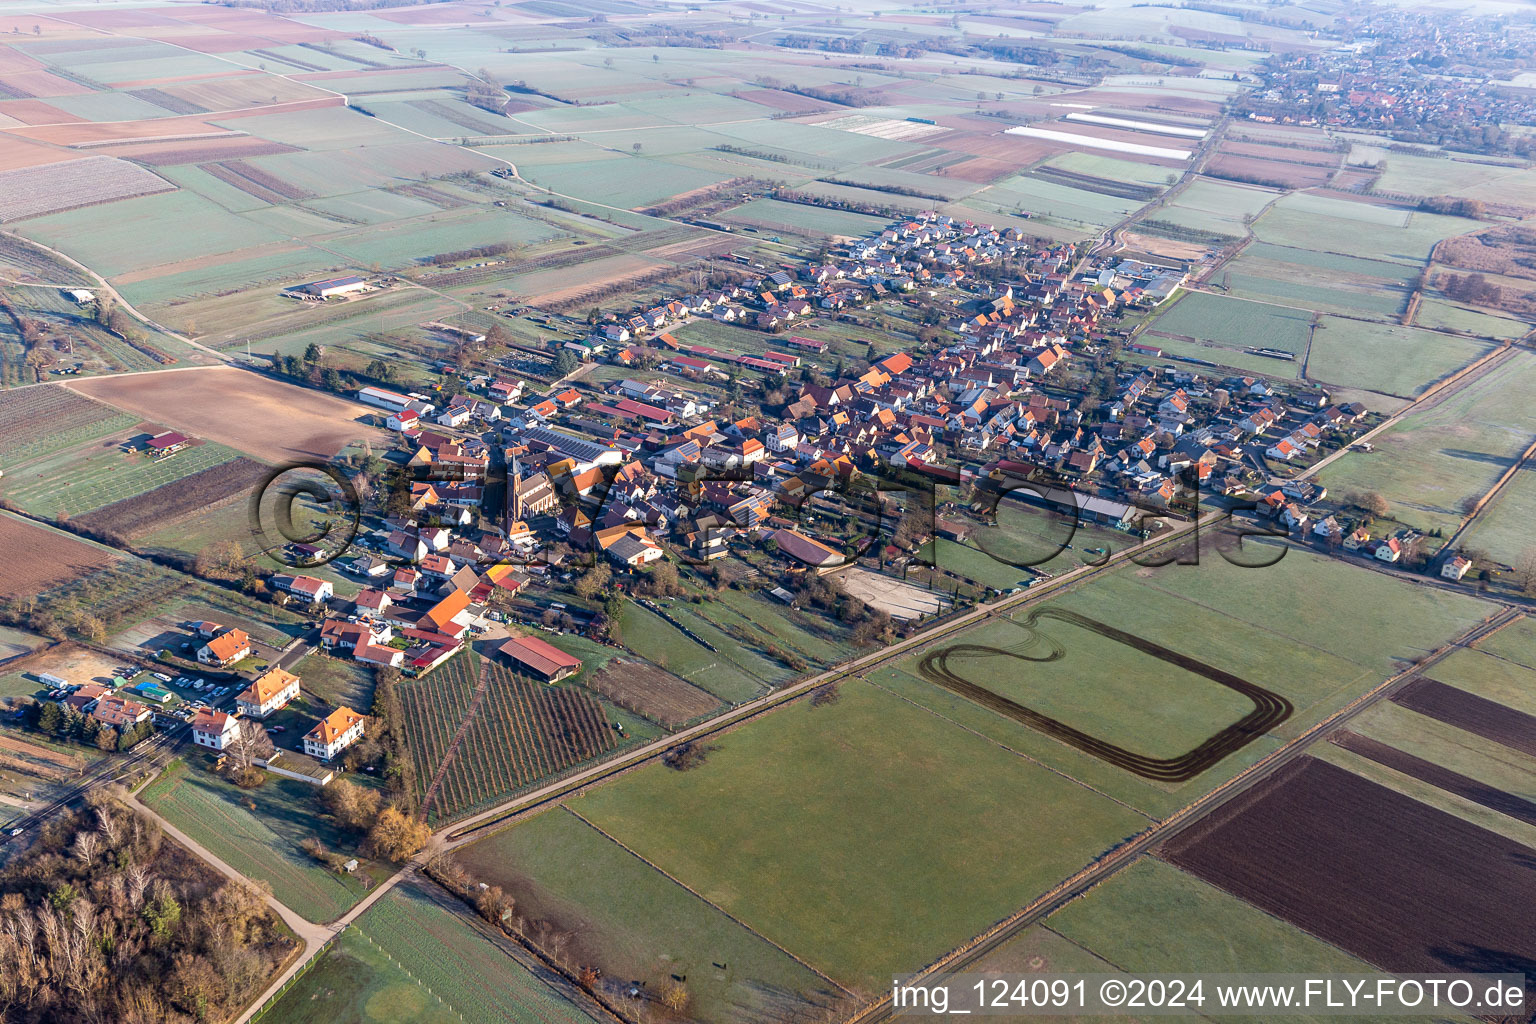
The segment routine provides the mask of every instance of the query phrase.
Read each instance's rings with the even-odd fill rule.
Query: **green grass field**
[[[936,538],[924,544],[918,557],[930,562],[940,569],[952,572],[998,590],[1008,590],[1022,585],[1033,577],[1029,570],[995,559],[984,551],[943,538]]]
[[[1122,971],[1150,973],[1375,973],[1371,965],[1255,907],[1161,861],[1146,856],[1050,916],[1043,927],[1071,943],[1074,949],[1087,949]],[[1330,1019],[1322,1016],[1287,1015],[1284,1020],[1297,1022]],[[1210,1020],[1238,1019],[1211,1012]],[[1206,991],[1206,1010],[1211,1010],[1212,992]]]
[[[1264,347],[1280,349],[1299,355],[1306,349],[1312,313],[1205,293],[1190,293],[1177,300],[1149,325],[1150,331],[1214,342],[1239,349],[1247,347]],[[1162,341],[1154,337],[1142,339],[1156,346]]]
[[[765,688],[763,682],[745,672],[722,653],[709,651],[684,635],[669,623],[633,602],[626,602],[621,625],[625,646],[638,655],[731,703],[743,702],[761,694]]]
[[[1519,565],[1526,556],[1536,553],[1536,539],[1533,535],[1528,517],[1531,509],[1536,508],[1536,472],[1529,464],[1505,484],[1493,503],[1485,507],[1463,538],[1462,548],[1482,551],[1495,560],[1508,565]]]
[[[766,232],[782,229],[787,232],[846,235],[858,237],[882,230],[889,224],[885,219],[860,214],[768,199],[759,199],[748,202],[717,219],[736,225],[756,226]]]
[[[1155,817],[1165,816],[1278,747],[1393,672],[1483,616],[1493,606],[1470,597],[1425,589],[1295,548],[1272,567],[1238,569],[1211,553],[1197,566],[1170,566],[1157,570],[1129,567],[1104,575],[1046,604],[1088,616],[1279,693],[1297,709],[1289,720],[1186,783],[1157,783],[1142,779],[919,678],[914,658],[871,674],[872,682]],[[1087,660],[1072,684],[1045,689],[1042,695],[1070,714],[1092,717],[1101,727],[1146,743],[1135,731],[1163,699],[1161,683],[1149,699],[1120,676],[1126,658]],[[1014,697],[1031,707],[1038,691],[1035,680],[1074,661],[1081,632],[1045,618],[1036,627],[1064,644],[1067,652],[1061,662],[1009,673]],[[984,682],[987,668],[978,660],[966,675]],[[956,634],[954,643],[967,643],[980,629]]]
[[[1444,238],[1477,230],[1481,224],[1472,220],[1411,211],[1307,193],[1292,193],[1275,204],[1252,227],[1259,240],[1283,245],[1414,265],[1422,264],[1435,244]]]
[[[463,1024],[465,1020],[503,1024],[592,1024],[593,1019],[535,973],[460,918],[408,884],[391,890],[344,932],[322,959],[256,1020],[276,1024]]]
[[[314,862],[298,845],[302,839],[313,835],[334,851],[353,854],[357,841],[341,835],[320,811],[318,786],[270,775],[258,790],[242,790],[215,776],[199,764],[176,764],[143,792],[144,802],[240,872],[269,883],[280,900],[309,921],[324,922],[338,917],[367,895],[359,875],[340,875]]]
[[[1536,620],[1527,617],[1509,625],[1479,643],[1479,649],[1515,666],[1536,671]],[[1532,707],[1536,707],[1536,697],[1533,697]]]
[[[1403,397],[1416,397],[1431,384],[1487,353],[1492,346],[1415,328],[1363,322],[1328,315],[1314,336],[1308,364],[1308,377],[1324,383],[1350,386]]]
[[[1179,756],[1250,712],[1254,706],[1248,698],[1210,679],[1076,625],[1045,617],[1033,629],[1014,621],[997,621],[965,632],[961,642],[1012,652],[1014,656],[984,654],[951,656],[946,667],[956,675],[1083,732],[1139,754],[1165,759]],[[904,670],[917,676],[919,657],[900,663]],[[1064,653],[1058,660],[1044,660],[1051,643]]]
[[[1320,473],[1320,481],[1338,493],[1348,490],[1375,491],[1386,497],[1396,518],[1422,531],[1438,528],[1449,533],[1461,521],[1461,505],[1466,499],[1482,495],[1532,440],[1527,397],[1536,387],[1536,357],[1520,352],[1513,359],[1430,408],[1412,413],[1375,439],[1373,453],[1348,453]]]
[[[704,765],[681,774],[656,763],[573,800],[572,808],[760,933],[803,957],[844,984],[873,993],[888,984],[891,972],[914,969],[985,927],[1141,827],[1144,819],[1087,789],[874,687],[851,680],[842,684],[840,701],[819,708],[804,700],[718,738]]]
[[[834,986],[650,866],[565,809],[556,808],[470,846],[454,857],[474,880],[496,884],[515,897],[520,915],[548,921],[579,936],[582,957],[611,977],[642,980],[659,991],[673,974],[687,976],[693,1014],[710,1021],[748,1021],[786,1016],[784,1003],[818,1003]]]
[[[1465,331],[1482,336],[1501,340],[1518,338],[1530,331],[1530,325],[1517,320],[1469,309],[1456,304],[1432,298],[1426,298],[1421,305],[1415,322],[1426,327]]]

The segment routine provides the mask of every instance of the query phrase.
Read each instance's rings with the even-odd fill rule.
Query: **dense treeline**
[[[120,792],[94,791],[83,809],[64,813],[43,826],[32,846],[0,871],[0,1016],[17,1024],[165,1024],[228,1019],[253,998],[295,950],[293,940],[283,933],[258,884],[229,881],[162,836],[159,825],[123,802]]]

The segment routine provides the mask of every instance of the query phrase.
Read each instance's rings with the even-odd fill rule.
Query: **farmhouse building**
[[[333,596],[333,585],[328,581],[309,576],[274,575],[271,579],[271,586],[284,591],[309,604],[323,604]]]
[[[773,539],[782,553],[809,566],[823,568],[835,566],[843,560],[843,556],[824,544],[796,531],[788,529],[780,529],[773,534]]]
[[[322,300],[356,294],[370,290],[370,287],[364,279],[355,276],[328,279],[305,284],[294,290]]]
[[[272,668],[260,676],[236,698],[240,712],[255,718],[263,718],[286,705],[300,694],[300,678],[282,668]]]
[[[303,739],[305,753],[320,760],[328,760],[364,736],[364,716],[343,705],[318,723]]]
[[[198,662],[218,667],[222,667],[234,664],[250,654],[252,650],[249,638],[246,633],[238,629],[231,629],[216,637],[197,651]]]
[[[512,638],[500,646],[499,651],[511,661],[514,667],[542,679],[549,684],[577,673],[583,662],[537,637],[526,636]]]

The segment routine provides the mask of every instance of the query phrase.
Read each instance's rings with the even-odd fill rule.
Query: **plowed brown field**
[[[1167,842],[1162,855],[1185,870],[1390,972],[1513,972],[1536,976],[1536,928],[1532,928],[1530,910],[1536,903],[1536,872],[1531,849],[1319,760],[1302,757]]]

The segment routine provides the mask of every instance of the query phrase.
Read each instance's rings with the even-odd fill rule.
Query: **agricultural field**
[[[1171,204],[1160,208],[1151,216],[1155,219],[1169,221],[1180,226],[1219,235],[1244,236],[1247,232],[1248,226],[1281,194],[1271,189],[1206,178],[1198,178],[1179,192]]]
[[[1415,323],[1425,327],[1464,332],[1498,340],[1507,340],[1522,337],[1531,329],[1529,324],[1509,318],[1471,309],[1438,299],[1426,297],[1419,309]]]
[[[870,679],[939,714],[1154,816],[1163,816],[1245,767],[1487,613],[1488,605],[1471,597],[1433,592],[1298,549],[1288,549],[1278,562],[1262,568],[1238,568],[1208,552],[1199,566],[1119,569],[1017,616],[1019,624],[992,623],[957,634],[931,651],[872,673]],[[1223,757],[1187,778],[1188,762],[1158,768],[1126,754],[1147,756],[1149,744],[1185,745],[1172,756],[1210,758],[1204,742],[1276,697],[1293,708],[1285,718],[1262,726],[1269,734],[1217,745]],[[1193,722],[1181,718],[1159,733],[1141,728],[1173,701],[1189,701],[1187,712],[1209,726],[1208,734],[1193,736]],[[1087,635],[1070,621],[1079,615],[1161,649],[1150,656],[1126,642],[1105,647],[1105,635]],[[1208,702],[1232,700],[1235,685],[1270,692],[1245,696],[1229,718]],[[1172,665],[1187,658],[1207,667],[1169,676]],[[1084,737],[1064,736],[1054,723],[1079,726]],[[1051,722],[1044,722],[996,700],[1002,696]],[[1097,655],[1079,663],[1075,654],[1085,646]],[[1187,626],[1195,619],[1211,624],[1195,634]],[[1201,672],[1234,676],[1221,685]],[[1144,688],[1141,673],[1162,682]],[[970,692],[964,682],[980,684],[985,693]],[[1023,663],[1027,675],[1010,669]]]
[[[343,1020],[372,1024],[461,1024],[466,1020],[496,1024],[590,1024],[599,1019],[574,1004],[574,995],[543,968],[532,968],[511,952],[510,944],[490,940],[478,925],[469,924],[460,909],[443,906],[442,896],[407,883],[394,888],[347,928],[312,968],[302,975],[269,1009],[254,1019],[272,1024],[331,1024]]]
[[[262,464],[243,457],[233,457],[131,497],[121,499],[77,519],[91,530],[131,539],[151,531],[170,528],[185,516],[201,511],[235,496],[243,497],[267,475],[268,469]]]
[[[1267,302],[1372,319],[1397,322],[1417,281],[1417,268],[1404,264],[1259,242],[1249,245],[1215,280],[1235,294]]]
[[[1299,357],[1306,352],[1313,315],[1305,311],[1206,293],[1189,293],[1178,299],[1151,322],[1143,338],[1195,341],[1240,352],[1245,348],[1258,347],[1282,350]],[[1220,362],[1219,353],[1208,357]],[[1148,340],[1148,344],[1158,345],[1159,341]]]
[[[621,627],[626,647],[650,663],[670,672],[728,703],[742,703],[765,692],[765,684],[742,669],[718,652],[712,652],[692,640],[653,612],[633,602],[626,602]]]
[[[175,763],[143,792],[144,803],[242,873],[268,882],[281,901],[306,919],[318,922],[333,920],[361,900],[376,877],[382,878],[386,871],[365,861],[357,873],[342,874],[323,867],[300,848],[300,841],[311,836],[320,839],[329,849],[355,856],[356,838],[343,835],[319,809],[319,786],[270,774],[260,788],[245,791],[214,775],[204,766],[205,758],[196,754],[189,763]]]
[[[498,662],[481,662],[477,654],[463,653],[423,680],[402,683],[400,688],[423,807],[430,820],[445,821],[467,814],[613,750],[623,739],[609,723],[604,707],[587,692],[570,686],[550,686],[513,672]]]
[[[602,668],[586,677],[583,682],[586,687],[618,706],[642,715],[668,728],[673,728],[717,709],[722,705],[719,700],[705,691],[664,670],[636,659],[614,658]]]
[[[61,584],[87,576],[118,561],[120,556],[101,546],[80,540],[59,531],[34,524],[9,513],[0,512],[0,549],[7,551],[5,571],[0,577],[0,599],[36,595]]]
[[[1320,480],[1335,491],[1375,491],[1385,496],[1397,519],[1423,532],[1431,530],[1453,531],[1463,516],[1463,502],[1482,496],[1532,439],[1523,395],[1536,385],[1536,359],[1518,351],[1512,358],[1428,408],[1417,409],[1374,440],[1374,453],[1348,453],[1320,473]]]
[[[130,162],[109,156],[96,156],[38,167],[0,172],[0,221],[9,224],[31,217],[111,202],[116,200],[174,190],[175,186],[157,175]]]
[[[1189,970],[1217,973],[1315,972],[1322,973],[1371,973],[1370,967],[1358,959],[1156,858],[1144,857],[1049,917],[1045,927],[1131,973]]]
[[[1145,819],[1079,785],[866,683],[849,679],[832,703],[801,701],[713,740],[703,764],[680,773],[655,763],[569,801],[571,809],[754,930],[796,954],[841,984],[869,995],[887,985],[889,974],[924,964],[1143,826]],[[1027,799],[1032,812],[1026,817],[998,816],[984,810]],[[865,869],[872,862],[888,866],[879,876]],[[969,839],[959,846],[951,840],[962,828]]]
[[[110,406],[84,397],[56,384],[0,392],[0,458],[6,471],[64,449],[129,429],[137,423],[137,419]]]
[[[1324,316],[1313,336],[1307,367],[1308,378],[1326,384],[1360,388],[1399,397],[1415,397],[1436,382],[1490,352],[1493,346],[1416,328]]]
[[[1259,240],[1285,246],[1421,266],[1439,240],[1481,228],[1477,221],[1306,193],[1291,193],[1274,204],[1252,227]]]
[[[123,504],[151,492],[178,485],[185,478],[198,476],[240,459],[238,453],[218,443],[196,443],[170,455],[154,457],[144,452],[126,452],[117,447],[125,438],[111,438],[98,444],[35,461],[7,475],[5,493],[20,509],[37,515],[77,517],[114,505],[113,511],[92,521],[99,524],[143,525],[154,518],[155,511]],[[251,466],[237,466],[215,474],[216,479],[238,479],[252,476]],[[158,429],[133,429],[127,435],[157,433]]]
[[[297,460],[330,459],[352,443],[366,440],[382,446],[384,433],[359,421],[372,415],[368,407],[230,367],[214,367],[177,373],[82,381],[69,386],[89,397],[177,429],[247,453],[271,464],[286,464]]]
[[[1332,759],[1334,763],[1485,828],[1531,846],[1536,836],[1536,718],[1430,678],[1419,678],[1331,738],[1332,745],[1348,755]]]
[[[1531,534],[1530,511],[1536,502],[1536,472],[1529,463],[1508,481],[1493,502],[1485,506],[1462,539],[1462,548],[1482,552],[1494,561],[1511,566],[1520,565],[1536,551],[1536,540]]]
[[[520,914],[573,937],[575,959],[598,966],[608,978],[641,980],[659,992],[674,974],[687,978],[694,1013],[702,1019],[721,1022],[787,1018],[792,1010],[824,1005],[842,995],[841,990],[622,847],[572,812],[558,807],[456,852],[453,859],[474,881],[497,885],[514,898]]]
[[[882,218],[769,199],[756,199],[733,209],[718,219],[734,225],[794,233],[856,237],[882,230],[889,222]]]
[[[1172,864],[1386,971],[1400,972],[1462,971],[1475,962],[1493,970],[1491,961],[1465,959],[1479,950],[1499,951],[1500,963],[1531,958],[1536,949],[1520,911],[1536,894],[1536,881],[1520,865],[1531,856],[1529,848],[1315,758],[1301,758],[1170,840],[1162,853]]]

